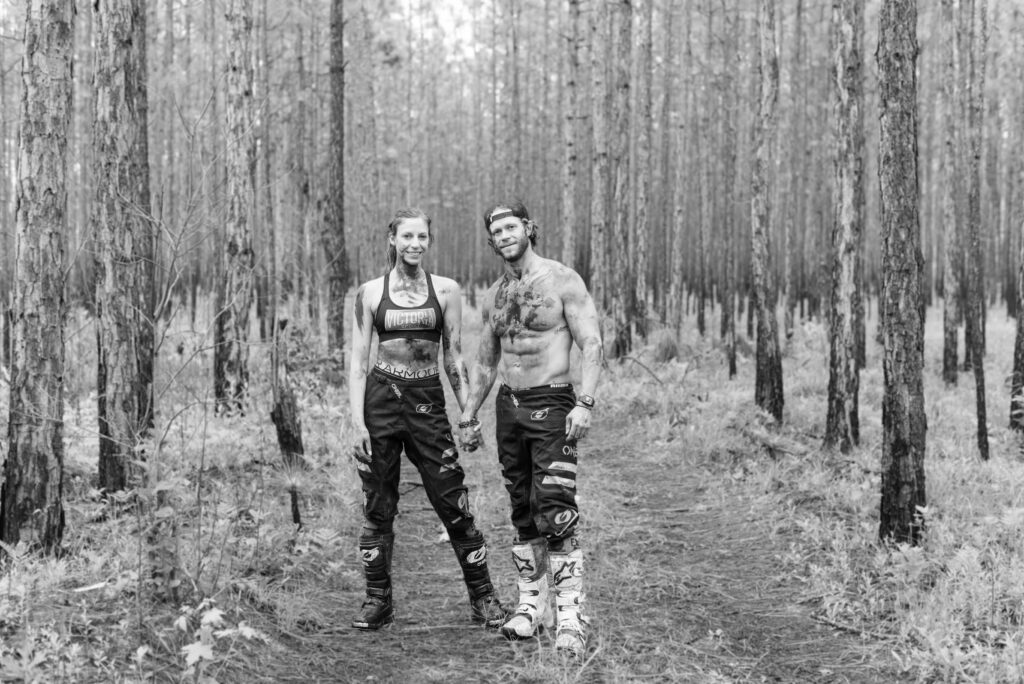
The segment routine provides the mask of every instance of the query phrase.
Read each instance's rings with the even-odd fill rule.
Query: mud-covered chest
[[[513,281],[501,283],[496,292],[491,317],[492,326],[497,336],[513,335],[528,331],[543,332],[564,323],[564,316],[560,298],[548,288]]]

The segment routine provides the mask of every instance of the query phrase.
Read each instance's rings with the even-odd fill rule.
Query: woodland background
[[[4,490],[0,673],[31,681],[328,679],[350,662],[353,675],[443,682],[453,666],[465,680],[621,681],[669,676],[717,682],[797,672],[804,681],[1008,680],[1021,673],[1021,504],[1016,403],[1024,370],[1009,354],[1020,306],[1024,168],[1021,160],[1024,11],[1013,2],[684,1],[270,2],[266,0],[40,3],[61,20],[31,24],[17,7],[0,6],[0,300],[4,301],[2,364],[11,387]],[[347,417],[342,384],[348,287],[383,272],[386,221],[398,206],[417,205],[433,215],[437,241],[429,268],[465,283],[469,351],[478,291],[501,271],[482,234],[482,209],[509,196],[525,200],[541,227],[540,252],[570,264],[584,276],[602,313],[609,362],[602,394],[610,417],[594,434],[595,455],[643,465],[621,482],[598,464],[592,486],[594,612],[605,617],[589,660],[567,670],[544,648],[505,651],[452,624],[422,625],[379,639],[337,636],[338,619],[359,596],[358,568],[349,547],[358,523],[357,486],[346,461]],[[30,32],[69,27],[66,211],[57,239],[37,243],[59,268],[38,281],[60,304],[29,309],[16,286],[20,239],[33,228],[18,215],[23,146],[54,136],[64,112],[55,98],[52,122],[23,128],[23,58],[44,54]],[[410,482],[411,541],[422,554],[401,562],[413,616],[437,611],[438,553]],[[62,477],[43,523],[15,506],[23,466],[34,452],[54,460]],[[834,388],[836,324],[853,313],[861,332],[846,380],[863,373],[859,429],[834,438],[832,406],[857,417],[858,383]],[[477,507],[494,539],[508,533],[497,478],[480,465]],[[894,454],[890,368],[905,363],[912,428]],[[837,297],[839,207],[856,214],[846,251],[859,255],[845,300]],[[51,352],[18,356],[27,321],[35,315],[56,325],[38,340]],[[912,490],[888,539],[886,495],[903,483]],[[111,123],[143,122],[145,146],[126,146]],[[775,384],[762,394],[763,347],[774,338]],[[860,198],[844,194],[842,160],[857,162]],[[40,389],[52,408],[26,413],[24,387]],[[143,91],[145,107],[117,109],[115,94]],[[862,98],[852,112],[834,101],[840,86]],[[883,210],[900,191],[914,217]],[[151,241],[153,252],[127,259],[119,248]],[[893,150],[918,166],[901,176]],[[455,644],[465,659],[436,660]],[[974,370],[974,388],[958,383],[964,369]],[[908,115],[890,129],[893,106]],[[930,460],[923,460],[927,412]],[[59,374],[44,372],[60,353]]]
[[[655,318],[672,319],[667,300],[674,276],[683,278],[686,307],[699,292],[703,264],[704,299],[723,277],[722,250],[730,231],[739,264],[735,278],[747,280],[752,127],[756,114],[756,4],[694,1],[653,2],[649,44],[639,26],[622,62],[606,26],[593,27],[598,3],[579,2],[576,104],[568,102],[568,45],[572,31],[565,3],[535,0],[512,2],[409,2],[345,2],[345,232],[353,283],[375,276],[383,269],[384,231],[393,209],[412,203],[432,214],[437,230],[436,270],[478,285],[489,283],[501,268],[482,240],[482,212],[491,201],[513,195],[524,199],[542,228],[544,254],[571,262],[589,281],[594,278],[591,210],[599,202],[611,217],[613,193],[593,188],[592,108],[598,79],[610,90],[612,69],[630,68],[632,115],[607,135],[626,137],[630,154],[650,157],[630,166],[632,192],[638,192],[640,174],[648,174],[648,248],[645,277]],[[250,48],[253,66],[252,131],[256,153],[254,237],[261,274],[276,274],[277,289],[314,313],[323,307],[325,268],[318,238],[326,199],[329,156],[329,8],[327,0],[277,4],[255,0]],[[160,230],[158,278],[182,300],[213,289],[225,214],[225,60],[225,2],[146,2],[152,213]],[[827,286],[832,207],[831,4],[795,0],[777,3],[778,99],[771,180],[773,257],[781,297],[805,315],[821,312]],[[1012,2],[991,2],[980,50],[985,61],[981,203],[987,296],[1014,307],[1019,246],[1021,101],[1020,68],[1024,10]],[[928,301],[941,293],[943,235],[943,147],[952,121],[965,156],[967,70],[947,74],[949,34],[942,3],[922,3],[918,20],[921,226]],[[68,288],[70,300],[88,308],[93,288],[88,222],[92,184],[90,102],[95,33],[90,10],[79,6],[74,42],[75,90],[69,156]],[[1,200],[4,226],[13,226],[22,12],[10,5],[0,16]],[[865,4],[865,281],[868,294],[879,291],[880,227],[877,175],[877,70],[870,53],[878,38],[878,1]],[[577,125],[575,221],[568,225],[561,213],[566,128]],[[12,230],[4,230],[2,288],[10,293],[14,251]],[[957,211],[966,212],[966,183],[953,183]],[[566,253],[567,224],[576,237]],[[600,268],[595,277],[610,279],[609,268]],[[594,58],[606,73],[593,74]]]

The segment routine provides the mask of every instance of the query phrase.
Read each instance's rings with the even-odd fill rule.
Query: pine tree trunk
[[[943,254],[943,365],[942,374],[944,382],[951,386],[958,383],[958,328],[961,317],[959,302],[962,250],[955,203],[958,175],[957,130],[956,132],[958,92],[957,64],[959,60],[953,10],[954,0],[942,0],[943,22],[943,39],[946,56],[943,79],[947,111],[944,120],[942,215],[945,236]]]
[[[759,37],[759,98],[755,140],[755,154],[751,202],[753,298],[752,307],[756,310],[757,318],[755,400],[758,406],[781,422],[784,404],[783,381],[775,307],[776,297],[770,247],[771,209],[769,199],[769,174],[772,167],[771,140],[775,132],[775,110],[777,98],[778,72],[775,43],[774,0],[760,0],[758,29]]]
[[[924,314],[921,293],[923,264],[920,241],[917,150],[917,87],[915,67],[918,54],[916,35],[917,15],[916,0],[883,0],[878,51],[880,106],[880,147],[879,174],[881,198],[883,271],[882,324],[884,354],[883,441],[879,536],[897,543],[918,543],[923,526],[919,508],[926,505],[924,464],[926,425],[923,389],[923,348]]]
[[[663,52],[662,87],[662,98],[660,114],[659,189],[656,194],[660,199],[654,221],[663,228],[654,232],[660,238],[652,252],[654,275],[653,279],[654,295],[654,308],[660,312],[660,320],[663,325],[672,322],[671,280],[673,269],[671,261],[671,238],[674,210],[673,189],[674,166],[680,164],[682,160],[674,160],[676,135],[672,121],[672,115],[674,103],[673,92],[677,88],[675,75],[678,70],[675,54],[676,8],[672,2],[662,6],[661,24]]]
[[[509,32],[510,40],[510,51],[508,66],[510,70],[509,81],[511,85],[511,95],[510,106],[511,110],[510,137],[507,148],[511,153],[509,160],[511,167],[511,173],[507,176],[511,181],[511,189],[517,191],[523,187],[523,148],[524,144],[523,133],[523,100],[521,90],[521,74],[519,66],[520,41],[519,18],[521,7],[519,2],[509,2],[509,23],[505,28]]]
[[[1010,415],[1009,426],[1019,433],[1024,434],[1024,314],[1024,253],[1024,240],[1020,240],[1018,251],[1018,264],[1016,293],[1018,315],[1016,319],[1016,330],[1013,359],[1013,369],[1011,382]],[[1020,231],[1024,233],[1024,211],[1017,214],[1017,223]]]
[[[27,0],[24,30],[25,52],[22,63],[22,93],[15,231],[16,246],[13,335],[7,453],[4,462],[4,478],[0,493],[0,540],[12,546],[22,542],[48,552],[58,552],[62,540],[65,520],[63,505],[63,440],[64,314],[65,236],[68,232],[67,201],[67,169],[68,135],[72,110],[74,10],[70,2]]]
[[[591,42],[593,146],[591,209],[590,287],[594,301],[599,310],[607,309],[610,274],[606,258],[609,222],[608,199],[611,185],[610,134],[610,103],[607,67],[610,60],[609,3],[601,1],[594,6],[591,29]]]
[[[687,175],[684,161],[689,156],[685,154],[690,138],[682,125],[675,132],[677,159],[671,185],[672,194],[671,248],[669,266],[670,279],[668,304],[669,312],[668,321],[677,336],[681,331],[686,294],[686,264],[685,259],[687,255],[685,235],[686,187]],[[688,115],[695,110],[694,74],[693,39],[693,20],[696,8],[694,3],[687,3],[688,14],[684,16],[685,36],[684,40],[686,60],[686,65],[680,70],[685,74],[692,74],[689,82],[684,81],[681,91],[687,97],[684,102]]]
[[[613,330],[612,358],[621,358],[631,351],[632,344],[629,314],[630,281],[629,244],[630,227],[629,222],[631,203],[630,188],[630,136],[632,116],[630,89],[630,71],[632,48],[632,0],[617,0],[615,25],[617,32],[615,47],[614,126],[612,160],[614,182],[612,205],[614,209],[614,229],[607,243],[612,270],[611,307]]]
[[[569,20],[569,36],[567,42],[568,75],[565,85],[567,104],[564,126],[564,148],[562,164],[562,179],[561,212],[563,237],[561,255],[561,261],[571,268],[576,269],[576,233],[578,221],[576,203],[579,182],[578,165],[578,146],[580,123],[578,82],[580,77],[579,42],[580,0],[568,0]]]
[[[329,185],[326,200],[326,214],[323,227],[322,241],[329,268],[327,313],[328,331],[328,349],[341,354],[344,347],[345,317],[345,298],[349,285],[350,275],[345,241],[344,190],[345,183],[344,168],[344,95],[345,85],[343,39],[343,0],[331,0],[330,37],[330,133],[328,179]]]
[[[976,393],[977,443],[981,460],[988,460],[989,456],[984,374],[985,326],[984,264],[981,243],[982,220],[981,209],[981,164],[983,126],[985,71],[985,48],[987,41],[986,0],[980,0],[980,7],[975,10],[975,0],[966,0],[967,11],[971,13],[971,45],[969,59],[971,78],[969,89],[969,174],[967,235],[968,239],[967,269],[968,291],[967,337],[970,345],[968,352],[974,374]]]
[[[228,205],[222,279],[220,286],[215,329],[214,386],[218,412],[244,411],[248,391],[249,317],[253,298],[255,261],[251,233],[254,191],[255,152],[251,129],[252,115],[252,0],[230,0],[226,14],[228,30],[226,126],[229,138],[226,149],[228,171],[227,182]]]
[[[267,213],[273,210],[266,205],[270,198],[269,148],[271,143],[269,126],[270,106],[255,107],[253,127],[256,159],[254,186],[254,204],[252,216],[252,242],[254,254],[260,254],[260,258],[255,260],[254,285],[255,311],[258,323],[260,342],[267,342],[272,339],[274,310],[270,300],[270,267],[268,262],[273,258],[273,249],[270,237],[273,230]],[[268,57],[266,46],[268,30],[267,0],[261,0],[258,21],[254,18],[255,37],[254,60],[254,101],[269,103],[271,90]]]
[[[788,196],[788,207],[784,214],[782,229],[782,265],[783,335],[786,340],[791,339],[794,329],[795,309],[797,301],[804,294],[797,290],[794,276],[796,268],[803,268],[803,258],[797,258],[799,243],[796,239],[797,226],[803,226],[804,200],[800,184],[808,182],[805,161],[808,153],[807,146],[795,145],[790,147],[790,184]],[[794,63],[793,67],[794,75],[792,88],[793,128],[795,139],[806,140],[808,73],[804,63],[805,56],[804,1],[797,0],[795,10]]]
[[[653,52],[653,0],[635,0],[640,4],[637,10],[638,22],[639,44],[637,88],[637,136],[635,151],[637,168],[636,175],[636,219],[634,228],[633,253],[634,284],[633,293],[633,326],[638,338],[642,341],[647,339],[647,313],[648,291],[647,275],[648,265],[649,218],[652,212],[651,182],[651,144],[653,132],[652,104]]]
[[[163,102],[163,150],[165,171],[162,175],[162,222],[175,230],[178,226],[177,205],[179,192],[176,181],[177,162],[176,155],[176,121],[175,108]],[[162,60],[164,83],[169,82],[175,72],[175,5],[178,0],[165,0],[165,33]]]
[[[205,149],[205,185],[203,193],[206,205],[205,209],[210,216],[219,216],[223,210],[222,196],[227,174],[225,163],[223,112],[222,108],[224,97],[221,86],[223,78],[225,43],[223,34],[225,28],[224,23],[218,20],[219,11],[216,3],[210,2],[205,5],[205,25],[206,51],[209,56],[208,82],[206,91],[209,95],[209,124],[206,128]],[[200,257],[198,266],[195,270],[190,295],[194,329],[200,292],[219,290],[219,281],[224,275],[220,273],[225,244],[224,233],[215,230],[214,249]]]
[[[697,307],[697,329],[700,336],[704,337],[707,331],[706,314],[706,305],[708,297],[708,269],[711,227],[713,216],[711,193],[711,169],[715,154],[712,150],[712,139],[710,135],[697,134],[697,154],[700,207],[700,219],[697,246],[697,274],[698,282],[696,287]],[[705,71],[701,85],[701,93],[704,104],[699,130],[709,133],[712,127],[710,100],[712,76],[709,65],[705,65]],[[715,39],[712,22],[713,10],[713,3],[709,0],[704,8],[707,16],[705,54],[709,63]]]
[[[145,11],[140,0],[109,0],[96,6],[97,57],[94,84],[93,140],[96,195],[91,219],[95,248],[98,365],[97,382],[100,438],[99,483],[104,492],[114,492],[139,483],[140,471],[131,464],[139,457],[136,449],[152,422],[153,323],[152,314],[153,269],[153,231],[150,213],[145,36]]]
[[[864,141],[863,105],[863,48],[864,18],[862,0],[841,0],[833,5],[833,26],[834,86],[833,109],[836,115],[834,208],[830,340],[830,366],[826,428],[824,441],[826,446],[837,446],[845,453],[859,443],[859,418],[858,409],[859,375],[856,356],[856,309],[860,294],[857,288],[863,226],[864,191],[863,177]]]
[[[725,217],[723,229],[724,234],[721,309],[722,314],[721,333],[724,342],[730,380],[737,375],[735,294],[737,290],[736,245],[736,234],[737,226],[735,206],[739,179],[737,159],[737,120],[739,116],[734,84],[739,82],[740,33],[742,22],[742,14],[736,9],[731,19],[726,15],[726,35],[732,36],[727,46],[723,95],[725,103],[724,124],[724,171],[723,178]]]
[[[11,226],[15,224],[9,210],[12,205],[10,201],[11,177],[14,167],[13,159],[9,151],[9,140],[8,117],[4,116],[0,118],[0,165],[0,225]],[[12,283],[9,275],[4,275],[0,280],[0,364],[5,369],[9,369],[10,360],[9,345],[10,332],[8,323],[9,305]],[[11,230],[2,230],[0,234],[0,272],[10,275],[13,271],[13,236]],[[0,68],[0,112],[8,112],[7,70]],[[6,41],[0,40],[0,64],[6,64]]]
[[[258,191],[261,197],[261,219],[266,256],[263,260],[264,276],[263,296],[266,300],[269,331],[261,320],[261,336],[268,332],[273,338],[275,322],[280,302],[277,228],[275,223],[274,200],[274,184],[271,179],[272,167],[272,113],[269,107],[264,107],[260,117],[261,146],[260,155],[261,181]],[[268,0],[262,0],[261,9],[260,53],[262,92],[268,96],[271,91],[271,65],[269,42]]]

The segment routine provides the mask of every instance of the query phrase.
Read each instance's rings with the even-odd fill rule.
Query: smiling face
[[[522,219],[515,216],[507,216],[491,223],[488,229],[491,244],[495,251],[507,261],[513,262],[519,260],[531,246],[530,239],[530,230]]]
[[[390,245],[394,246],[399,260],[403,263],[412,266],[418,266],[432,242],[430,231],[427,223],[424,219],[417,217],[403,219],[397,226],[394,232],[388,238]]]

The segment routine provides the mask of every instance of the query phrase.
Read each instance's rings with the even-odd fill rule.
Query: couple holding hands
[[[583,611],[583,555],[575,533],[579,520],[576,498],[577,442],[587,435],[602,363],[602,344],[596,308],[580,276],[570,268],[534,252],[538,230],[521,201],[496,204],[483,215],[488,244],[504,261],[504,274],[487,291],[482,300],[483,325],[475,364],[468,370],[461,351],[462,303],[457,281],[425,272],[421,264],[433,241],[430,217],[418,210],[400,209],[388,225],[388,271],[384,276],[362,284],[356,292],[350,379],[354,455],[362,483],[364,523],[358,542],[366,580],[366,596],[352,627],[373,631],[394,622],[391,565],[402,449],[420,473],[428,499],[446,528],[468,588],[472,619],[513,639],[531,638],[556,624],[556,649],[580,659],[586,650],[587,620]],[[484,537],[475,525],[440,380],[442,366],[461,409],[459,428],[461,447],[470,452],[481,444],[480,424],[475,415],[500,374],[501,384],[496,397],[496,446],[516,532],[511,548],[518,575],[518,604],[509,611],[500,604],[489,575]],[[583,351],[578,392],[570,380],[570,350],[574,343]],[[377,336],[375,365],[370,366],[374,330]]]

